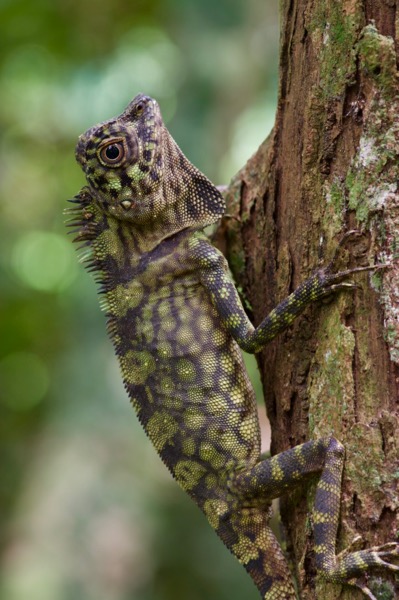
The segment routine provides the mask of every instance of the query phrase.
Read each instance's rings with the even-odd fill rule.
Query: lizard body
[[[389,561],[398,554],[398,544],[335,556],[344,448],[333,438],[310,441],[264,461],[260,456],[260,432],[254,394],[239,348],[255,353],[296,318],[309,303],[348,285],[343,279],[361,268],[334,274],[332,265],[318,270],[268,315],[256,330],[248,320],[222,254],[214,248],[202,231],[205,226],[218,220],[224,212],[224,200],[215,186],[187,160],[164,126],[158,105],[153,99],[139,94],[120,116],[94,127],[80,137],[76,154],[89,184],[75,197],[76,207],[70,211],[73,226],[77,226],[77,241],[90,248],[89,268],[96,272],[105,299],[109,329],[120,364],[124,383],[138,417],[161,458],[184,490],[195,500],[223,541],[248,571],[265,600],[294,600],[296,595],[285,557],[268,524],[271,501],[293,486],[302,484],[313,474],[319,474],[314,513],[315,560],[320,575],[333,582],[357,585],[372,599],[371,591],[359,580],[369,567],[383,567],[393,571],[399,569]]]

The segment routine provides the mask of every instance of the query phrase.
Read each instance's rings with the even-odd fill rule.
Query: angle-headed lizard
[[[224,199],[216,187],[185,157],[165,127],[157,102],[146,95],[137,95],[121,115],[92,128],[79,137],[76,155],[89,183],[75,198],[71,224],[78,229],[76,240],[89,249],[88,268],[96,273],[105,300],[109,330],[121,368],[124,384],[139,419],[160,456],[179,484],[196,502],[224,543],[245,567],[265,600],[289,600],[297,598],[287,562],[269,524],[270,503],[292,487],[305,484],[311,474],[319,474],[313,516],[315,563],[320,575],[332,583],[358,585],[369,598],[375,598],[361,577],[373,567],[399,571],[391,561],[399,556],[399,545],[394,542],[379,547],[336,555],[344,447],[333,437],[313,440],[264,460],[260,455],[260,431],[254,394],[239,348],[254,353],[289,326],[307,305],[335,291],[351,286],[346,277],[365,268],[335,272],[333,260],[327,267],[318,269],[254,329],[244,310],[224,258],[203,232],[204,227],[217,221],[225,213]]]

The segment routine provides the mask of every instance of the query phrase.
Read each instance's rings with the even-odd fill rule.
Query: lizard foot
[[[352,290],[360,287],[347,279],[358,273],[370,271],[374,272],[382,269],[391,268],[392,262],[370,264],[365,266],[360,266],[343,270],[338,270],[338,266],[342,250],[348,240],[354,237],[359,237],[364,234],[357,230],[350,230],[342,237],[337,246],[333,257],[325,267],[319,267],[310,277],[305,283],[310,291],[312,301],[324,298],[337,291],[346,290]]]
[[[365,580],[365,571],[371,569],[383,569],[393,573],[399,573],[399,566],[390,561],[399,560],[399,543],[395,542],[391,542],[380,546],[372,547],[367,549],[349,553],[345,549],[337,558],[337,567],[332,575],[331,580],[335,579],[336,574],[343,584],[343,578],[345,574],[349,575],[345,583],[358,588],[363,592],[365,596],[371,600],[378,600],[368,586]],[[357,576],[351,577],[352,574]]]

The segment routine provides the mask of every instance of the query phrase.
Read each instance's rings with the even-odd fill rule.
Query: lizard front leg
[[[308,305],[340,290],[351,289],[355,287],[353,283],[347,281],[349,276],[360,272],[378,269],[389,265],[377,265],[355,268],[338,272],[334,271],[342,241],[338,246],[337,252],[332,260],[326,267],[318,269],[293,292],[272,310],[264,319],[257,328],[253,327],[244,310],[234,283],[228,271],[227,262],[221,253],[203,236],[192,237],[191,244],[192,258],[198,267],[202,284],[207,289],[225,327],[243,350],[250,353],[255,353],[259,351],[280,333],[289,327]],[[350,236],[356,232],[349,232]]]

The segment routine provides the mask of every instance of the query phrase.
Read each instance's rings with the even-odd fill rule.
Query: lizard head
[[[123,218],[129,215],[133,208],[136,214],[145,207],[145,200],[153,196],[159,187],[162,173],[162,155],[160,151],[160,133],[163,123],[157,102],[142,94],[138,94],[121,115],[93,127],[80,136],[76,149],[76,158],[84,172],[92,193],[106,211]]]
[[[121,115],[93,127],[80,136],[76,149],[76,157],[84,172],[89,185],[90,193],[102,211],[118,219],[144,225],[160,221],[165,231],[182,229],[188,226],[203,226],[216,221],[224,213],[224,201],[219,191],[183,154],[164,125],[158,103],[150,97],[140,94],[134,98]]]

